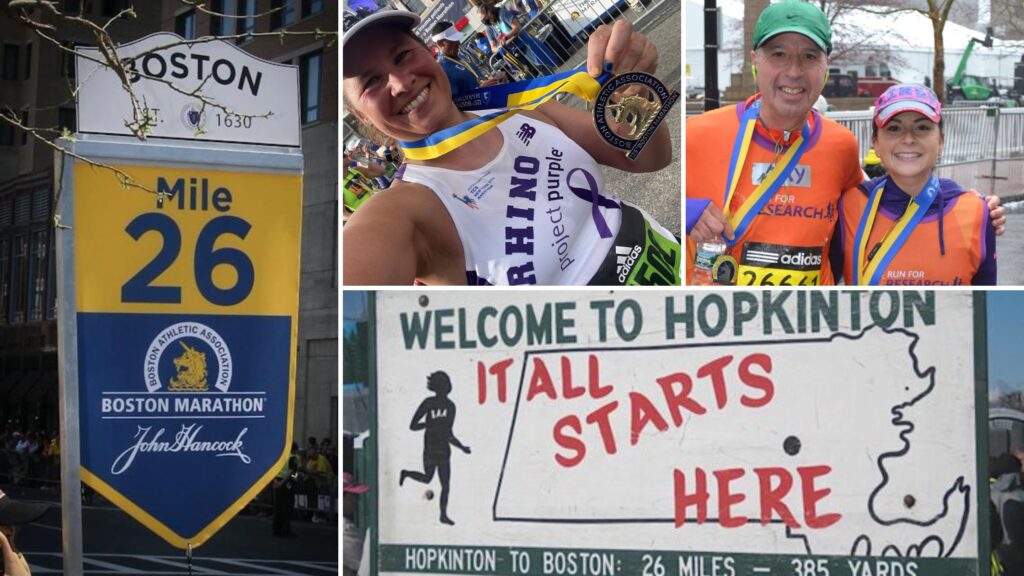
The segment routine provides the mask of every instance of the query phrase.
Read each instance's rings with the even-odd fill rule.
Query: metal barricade
[[[1000,109],[1000,119],[999,130],[997,134],[997,148],[996,159],[1015,159],[1024,157],[1024,108],[1015,108],[1011,109]]]
[[[938,167],[946,167],[989,160],[996,161],[1024,158],[1024,108],[1002,108],[983,106],[979,107],[959,107],[943,108],[943,119],[945,141],[942,154],[939,159]],[[871,145],[872,114],[868,111],[830,113],[829,117],[850,129],[858,140],[860,157],[864,157]]]
[[[622,19],[630,20],[636,29],[643,32],[661,23],[666,16],[680,10],[680,3],[667,0],[507,0],[503,6],[519,12],[517,21],[521,27],[520,33],[497,50],[493,50],[487,65],[494,72],[507,71],[513,80],[533,78],[581,66],[586,62],[586,46],[590,35],[598,26]],[[464,44],[459,56],[470,57],[475,48]],[[492,48],[498,41],[490,37]],[[483,33],[486,27],[478,31]]]

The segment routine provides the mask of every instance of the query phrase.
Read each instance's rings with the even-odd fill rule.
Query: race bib
[[[756,242],[749,242],[744,245],[739,264],[737,284],[749,286],[819,286],[823,253],[823,247],[798,247]]]

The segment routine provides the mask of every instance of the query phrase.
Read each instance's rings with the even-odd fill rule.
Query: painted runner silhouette
[[[427,377],[427,389],[435,393],[435,396],[426,398],[417,409],[410,424],[410,430],[425,430],[423,458],[424,472],[402,470],[400,474],[400,486],[409,478],[425,484],[431,482],[436,469],[441,483],[440,508],[440,523],[455,525],[447,514],[447,508],[450,484],[450,467],[451,445],[456,446],[468,455],[471,451],[469,447],[462,444],[454,435],[452,431],[456,413],[456,406],[447,398],[452,388],[449,376],[444,371],[436,371]]]

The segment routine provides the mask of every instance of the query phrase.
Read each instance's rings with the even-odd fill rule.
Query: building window
[[[211,17],[211,34],[217,36],[229,36],[235,33],[234,19],[229,17],[235,13],[235,0],[215,0],[212,4],[212,11],[216,14]]]
[[[50,249],[49,256],[48,277],[47,281],[48,289],[47,319],[54,320],[57,316],[57,303],[56,298],[57,294],[56,283],[56,256],[55,251],[56,237],[56,231],[54,227],[49,227]]]
[[[9,300],[10,288],[10,239],[0,240],[0,325],[8,323],[8,312],[10,304]],[[3,210],[3,204],[0,204],[0,210]],[[10,203],[5,203],[8,207]]]
[[[20,46],[13,44],[4,44],[2,75],[3,80],[18,80],[18,67],[20,55]]]
[[[0,146],[12,146],[14,143],[14,126],[7,120],[0,119]]]
[[[27,275],[28,253],[28,235],[24,235],[14,238],[12,261],[11,290],[12,294],[10,312],[11,322],[17,324],[25,322],[28,287]]]
[[[318,13],[322,12],[324,8],[324,4],[323,0],[302,0],[302,17],[305,18]]]
[[[58,112],[58,130],[61,130],[65,128],[72,133],[76,132],[77,128],[76,115],[76,110],[73,108],[60,108]]]
[[[236,29],[236,34],[241,35],[247,35],[254,32],[256,23],[255,16],[256,13],[255,0],[237,0],[237,15],[240,17],[236,19],[237,26]],[[251,40],[251,36],[243,36],[235,42],[240,44]]]
[[[296,19],[295,0],[272,0],[271,7],[274,11],[270,14],[270,29],[275,30],[295,24]]]
[[[175,32],[180,36],[187,40],[195,39],[195,9],[178,14],[175,18]]]
[[[25,45],[25,63],[24,78],[27,80],[31,78],[32,70],[32,62],[33,44],[30,42]]]
[[[304,55],[300,59],[300,90],[302,122],[307,123],[319,120],[320,114],[322,53],[318,51]]]
[[[31,255],[29,269],[29,298],[28,321],[37,322],[42,320],[45,312],[46,282],[46,276],[48,269],[47,259],[49,254],[48,245],[47,230],[43,229],[32,232],[31,239]]]

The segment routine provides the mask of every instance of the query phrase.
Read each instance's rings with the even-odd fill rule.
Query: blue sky
[[[353,322],[362,319],[365,312],[366,296],[366,291],[343,291],[342,311],[344,323],[343,324],[344,333],[347,334],[354,326]]]
[[[995,389],[1004,392],[1024,390],[1024,370],[1022,364],[1024,360],[1024,334],[1024,291],[988,291],[987,295],[988,329],[989,383],[990,390]]]

